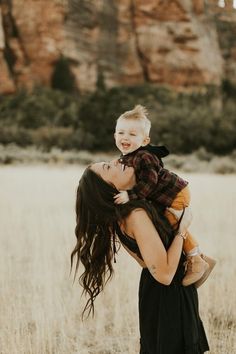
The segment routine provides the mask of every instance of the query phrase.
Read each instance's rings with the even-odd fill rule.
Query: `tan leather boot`
[[[196,288],[198,288],[206,281],[210,274],[216,264],[216,260],[213,259],[207,256],[202,254],[201,256],[203,260],[204,259],[207,262],[209,266],[208,268],[200,279],[194,284]]]
[[[192,284],[195,283],[200,280],[208,269],[210,265],[199,255],[195,255],[197,256],[187,256],[187,259],[185,263],[184,263],[186,271],[185,275],[182,281],[182,285],[187,286]]]

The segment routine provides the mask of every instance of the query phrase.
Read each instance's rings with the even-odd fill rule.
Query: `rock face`
[[[1,82],[0,87],[0,92],[10,92],[13,85],[14,90],[21,87],[25,87],[29,89],[38,84],[49,85],[51,76],[55,63],[63,49],[64,39],[64,31],[63,26],[65,14],[64,7],[56,1],[51,1],[41,0],[37,1],[31,0],[3,0],[1,7],[1,18],[2,26],[0,31],[4,31],[2,43],[0,50],[1,59],[0,63],[3,68],[4,75],[0,77]]]
[[[50,86],[52,74],[57,61],[61,55],[68,59],[68,63],[76,79],[77,88],[82,91],[91,91],[95,89],[98,76],[102,75],[106,86],[110,87],[122,85],[134,85],[146,82],[170,85],[177,89],[186,89],[190,90],[201,87],[207,84],[220,85],[224,75],[231,78],[233,71],[235,81],[236,46],[230,49],[230,53],[224,55],[225,48],[221,43],[221,30],[214,19],[216,13],[224,14],[226,9],[219,9],[216,5],[218,1],[189,0],[69,0],[2,0],[0,6],[0,93],[11,93],[21,87],[31,88],[37,84]],[[234,16],[234,10],[227,8],[228,23],[236,23]],[[230,57],[230,76],[224,65]],[[218,15],[217,20],[222,22]]]
[[[232,1],[226,1],[224,10],[218,10],[215,14],[215,22],[218,34],[219,42],[220,47],[222,56],[224,61],[224,79],[230,82],[234,85],[236,85],[236,9],[232,10]]]
[[[175,86],[194,86],[204,84],[219,84],[222,76],[222,59],[220,54],[216,32],[214,25],[205,17],[196,16],[194,9],[189,2],[183,3],[184,2],[172,1],[167,2],[161,1],[149,1],[149,8],[146,4],[142,6],[142,1],[139,1],[136,10],[136,24],[139,49],[145,61],[147,76],[151,82],[166,83]]]
[[[14,82],[10,75],[6,61],[4,56],[5,42],[5,37],[2,20],[2,13],[0,8],[0,93],[12,93],[15,91],[15,87]]]

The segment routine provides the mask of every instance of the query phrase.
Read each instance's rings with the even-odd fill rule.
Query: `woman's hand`
[[[172,208],[168,208],[169,211],[178,219],[180,219],[183,213],[183,216],[179,226],[179,232],[182,233],[186,233],[186,232],[188,228],[191,223],[192,219],[192,215],[191,208],[189,207],[187,207],[183,210],[177,210]]]

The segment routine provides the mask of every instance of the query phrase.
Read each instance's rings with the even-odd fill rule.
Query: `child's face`
[[[135,120],[129,119],[121,119],[117,122],[115,134],[114,135],[117,148],[124,154],[127,154],[132,152],[139,148],[139,147],[147,145],[150,141],[150,138],[146,136],[143,125],[143,122]]]

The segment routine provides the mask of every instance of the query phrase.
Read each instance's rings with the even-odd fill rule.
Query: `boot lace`
[[[183,263],[185,274],[188,270],[192,272],[192,262],[191,258],[188,259]]]

